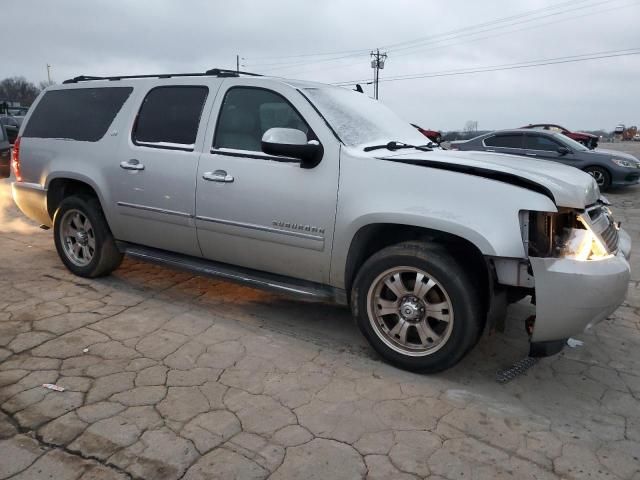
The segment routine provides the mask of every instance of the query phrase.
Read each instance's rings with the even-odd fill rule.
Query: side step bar
[[[324,301],[330,301],[344,305],[348,304],[346,292],[343,290],[316,283],[268,273],[264,272],[211,261],[204,259],[124,242],[117,241],[117,245],[120,251],[131,257],[144,261],[161,265],[199,275],[222,279],[256,288],[273,291],[313,300]]]

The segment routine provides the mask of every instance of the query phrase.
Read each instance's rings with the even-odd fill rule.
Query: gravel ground
[[[50,232],[39,230],[8,207],[0,216],[0,479],[206,479],[211,478],[338,479],[342,478],[521,479],[640,479],[640,316],[640,268],[634,264],[627,302],[612,317],[577,337],[585,343],[539,363],[509,384],[497,384],[494,373],[527,355],[524,320],[533,310],[525,301],[511,307],[506,333],[483,337],[474,351],[453,370],[430,376],[407,373],[384,364],[364,342],[346,310],[330,305],[308,303],[128,260],[109,279],[89,280],[74,277],[63,268],[55,253]],[[615,214],[633,237],[635,257],[640,247],[640,186],[609,193]],[[623,148],[640,153],[640,144],[603,144],[603,148]],[[7,203],[8,182],[0,182],[0,206]],[[42,388],[43,383],[55,383],[67,389],[62,393]]]

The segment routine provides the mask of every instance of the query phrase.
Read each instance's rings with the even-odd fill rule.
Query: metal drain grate
[[[503,370],[499,370],[496,374],[496,381],[499,383],[506,383],[512,380],[518,376],[524,374],[530,368],[538,362],[538,358],[530,357],[524,357],[526,358],[517,361],[510,367]]]

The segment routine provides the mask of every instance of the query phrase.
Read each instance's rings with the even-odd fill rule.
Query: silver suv
[[[109,78],[77,77],[42,93],[26,117],[14,150],[13,198],[24,214],[46,226],[53,226],[55,245],[62,261],[74,274],[86,277],[106,275],[118,267],[124,255],[314,299],[332,300],[350,306],[364,335],[385,359],[406,369],[434,372],[453,366],[476,344],[483,330],[502,324],[507,304],[531,295],[538,315],[526,323],[530,339],[530,355],[541,356],[559,352],[567,337],[610,315],[624,300],[629,278],[630,238],[615,222],[592,177],[576,169],[552,162],[479,152],[451,152],[432,148],[418,131],[377,102],[360,93],[326,85],[213,70],[206,73]]]

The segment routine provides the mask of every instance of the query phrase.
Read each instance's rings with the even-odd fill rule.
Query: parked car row
[[[574,132],[556,124],[530,124],[520,128],[529,129],[560,133],[582,144],[589,149],[595,149],[598,145],[599,137],[596,135],[584,132]],[[415,124],[410,124],[432,141],[439,144],[442,142],[443,136],[442,132],[437,130],[425,129]]]
[[[490,152],[515,155],[544,160],[550,160],[581,169],[593,176],[601,190],[606,190],[611,187],[634,185],[640,182],[640,161],[632,155],[622,152],[598,149],[592,150],[560,133],[544,130],[533,130],[528,129],[503,130],[489,133],[467,141],[452,142],[450,148],[454,150]],[[519,162],[514,158],[514,163]]]
[[[560,133],[582,144],[589,149],[594,149],[598,146],[599,137],[590,133],[580,132],[573,132],[559,125],[553,124],[530,124],[521,128],[540,130]]]

